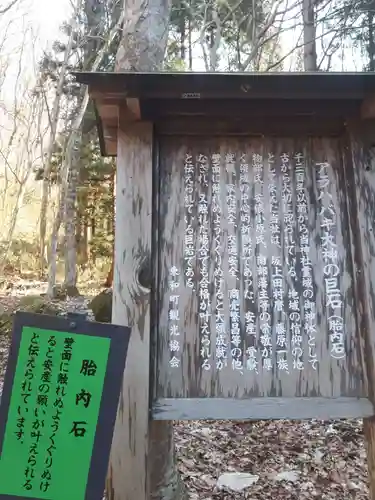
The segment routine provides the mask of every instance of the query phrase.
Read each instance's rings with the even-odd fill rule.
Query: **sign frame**
[[[102,500],[107,472],[110,452],[118,405],[125,367],[131,331],[129,327],[117,325],[87,321],[77,315],[72,315],[67,318],[23,312],[16,312],[13,325],[13,332],[1,399],[0,412],[0,461],[1,459],[8,415],[10,408],[12,391],[22,337],[23,327],[29,327],[57,331],[72,335],[77,334],[110,339],[110,344],[97,423],[88,473],[85,494],[83,500]],[[28,500],[39,497],[7,495],[0,492],[0,500]]]
[[[160,367],[158,362],[160,349],[159,345],[161,324],[160,319],[160,301],[163,293],[159,289],[159,283],[164,282],[164,278],[161,274],[161,257],[162,236],[161,231],[163,224],[162,215],[167,209],[163,200],[161,186],[170,173],[163,173],[163,146],[166,141],[175,141],[178,146],[178,140],[186,136],[179,130],[173,133],[159,128],[154,134],[154,147],[157,153],[154,157],[153,166],[155,179],[153,197],[155,225],[154,246],[157,257],[154,261],[153,290],[152,305],[157,316],[155,331],[150,346],[151,386],[151,420],[251,420],[286,419],[297,420],[304,419],[367,418],[374,416],[374,408],[363,373],[367,370],[363,360],[359,366],[361,373],[360,377],[363,383],[363,395],[288,396],[284,395],[236,397],[235,390],[231,396],[209,396],[205,394],[190,397],[182,396],[166,396],[158,394],[158,390]],[[255,138],[250,134],[214,134],[207,130],[188,137],[192,143],[200,139],[206,140],[211,144],[215,140],[238,138],[246,137],[249,141]],[[300,137],[293,134],[277,134],[276,138],[271,134],[266,136],[271,140],[286,139],[306,140],[305,136]],[[346,157],[341,167],[347,172],[351,167]],[[343,152],[347,146],[347,142],[342,137],[339,143]],[[354,282],[357,278],[357,272],[353,271]],[[348,241],[352,244],[351,236]],[[352,253],[355,247],[351,247]]]

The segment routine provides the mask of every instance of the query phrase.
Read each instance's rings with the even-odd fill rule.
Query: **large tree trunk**
[[[180,477],[177,467],[173,436],[173,422],[169,421],[152,421],[150,426],[149,443],[149,458],[150,476],[149,480],[150,488],[150,500],[183,500],[187,499],[185,487]]]
[[[116,61],[116,71],[136,71],[143,72],[159,70],[163,62],[167,44],[169,20],[171,8],[171,0],[124,0],[124,10],[125,16],[122,37],[118,51]]]
[[[303,23],[304,45],[304,71],[317,71],[316,37],[315,14],[314,4],[315,0],[303,0],[302,5]]]
[[[114,436],[107,485],[108,500],[184,500],[186,495],[177,471],[173,435],[173,423],[149,421],[149,352],[150,346],[151,228],[152,202],[151,198],[152,168],[152,126],[147,124],[140,124],[128,130],[120,125],[118,137],[118,156],[117,161],[115,255],[113,297],[113,322],[130,326],[132,331]],[[160,69],[166,49],[171,0],[124,0],[125,19],[122,39],[117,56],[116,71],[151,71]],[[148,277],[145,284],[144,275]]]

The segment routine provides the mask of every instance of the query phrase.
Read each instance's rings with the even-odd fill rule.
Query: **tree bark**
[[[76,240],[76,209],[77,187],[79,177],[80,159],[80,146],[81,132],[76,132],[67,179],[64,219],[65,231],[65,274],[64,285],[66,289],[76,287],[77,275],[77,263]]]
[[[117,179],[115,249],[115,266],[113,294],[112,322],[127,325],[132,329],[124,376],[123,385],[112,444],[111,456],[106,491],[109,500],[148,500],[147,468],[148,456],[149,357],[150,341],[150,289],[141,285],[138,278],[144,262],[151,254],[152,174],[152,126],[146,122],[132,126],[120,125],[118,133]]]
[[[116,71],[154,71],[159,70],[163,62],[167,44],[169,20],[171,9],[171,0],[124,0],[124,11],[125,15],[122,36],[116,59]]]
[[[316,37],[315,14],[314,4],[314,0],[303,0],[302,4],[304,44],[304,71],[317,71]]]
[[[150,468],[150,500],[183,500],[187,499],[185,487],[181,479],[178,471],[174,445],[173,432],[173,421],[152,421],[149,428],[149,456],[152,461],[149,466]]]
[[[47,219],[48,202],[53,154],[57,134],[57,130],[60,114],[60,107],[64,84],[66,77],[69,60],[72,54],[72,50],[74,41],[74,35],[76,32],[77,18],[76,14],[81,6],[82,0],[78,0],[75,11],[72,17],[72,28],[65,51],[56,88],[56,92],[52,109],[49,120],[50,130],[50,138],[43,169],[43,174],[41,204],[39,228],[39,246],[40,274],[44,275]]]
[[[369,62],[369,71],[375,71],[375,44],[374,21],[374,14],[375,2],[371,2],[371,10],[369,10],[367,15],[368,25],[368,45],[367,49]]]
[[[151,256],[152,176],[152,128],[150,124],[140,123],[127,130],[120,127],[118,135],[118,146],[116,202],[115,262],[113,293],[113,323],[129,325],[132,329],[123,386],[113,440],[107,485],[108,500],[185,500],[186,494],[177,470],[173,437],[173,422],[165,422],[149,421],[149,361],[150,339],[150,283],[146,290],[138,281],[139,273],[144,270],[144,261],[150,261]]]
[[[133,126],[132,131],[119,128],[116,185],[116,208],[115,255],[113,295],[113,323],[131,325],[132,332],[115,430],[107,484],[108,500],[185,500],[186,494],[177,471],[173,435],[173,423],[149,421],[149,361],[150,339],[150,282],[147,290],[139,283],[138,278],[144,262],[151,260],[152,172],[152,126],[144,123]],[[166,50],[171,6],[171,0],[124,0],[125,17],[122,36],[116,59],[116,71],[155,71],[161,68]]]

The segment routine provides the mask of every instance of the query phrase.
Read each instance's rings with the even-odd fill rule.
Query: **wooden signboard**
[[[346,180],[343,149],[339,139],[236,138],[162,137],[160,141],[159,271],[158,282],[159,312],[153,415],[157,419],[325,418],[366,416],[374,414],[364,386],[359,332],[356,317],[351,238],[355,231],[350,225],[347,200],[351,192]]]
[[[0,499],[9,500],[29,499],[60,500],[102,500],[112,437],[130,334],[129,328],[105,324],[25,313],[16,313],[10,354],[1,402],[0,419]]]
[[[76,75],[79,82],[87,85],[96,107],[102,154],[117,156],[116,194],[116,221],[113,310],[116,322],[132,323],[131,362],[127,364],[123,388],[123,404],[117,422],[109,479],[111,498],[148,500],[149,481],[159,484],[159,449],[153,445],[168,426],[160,420],[195,419],[341,418],[364,417],[371,481],[371,498],[375,499],[375,332],[375,232],[375,167],[374,144],[375,116],[375,73],[211,73],[84,73]]]

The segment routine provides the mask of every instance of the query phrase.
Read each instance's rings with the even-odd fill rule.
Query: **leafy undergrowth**
[[[192,500],[303,500],[312,499],[331,500],[368,499],[366,454],[361,420],[342,420],[329,422],[315,421],[258,421],[254,422],[210,421],[175,422],[175,435],[179,468]],[[13,313],[17,309],[50,314],[61,314],[74,310],[87,310],[90,296],[96,287],[90,287],[84,291],[86,296],[63,301],[49,301],[39,295],[44,292],[43,287],[21,286],[0,295],[0,364],[0,380],[4,374],[9,344],[9,334],[11,330]],[[250,483],[247,487],[243,487],[243,481]]]

